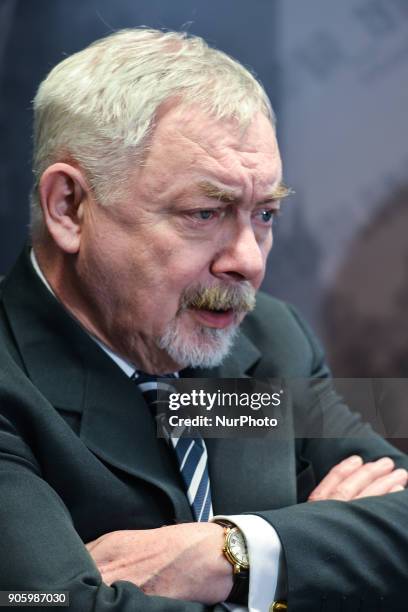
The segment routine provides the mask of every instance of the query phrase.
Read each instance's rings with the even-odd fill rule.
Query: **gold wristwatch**
[[[241,530],[231,522],[223,520],[214,521],[224,527],[225,535],[223,550],[224,555],[232,566],[233,570],[233,587],[227,599],[230,602],[244,605],[248,605],[249,577],[249,557],[245,538]]]

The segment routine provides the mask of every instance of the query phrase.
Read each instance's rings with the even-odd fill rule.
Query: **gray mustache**
[[[215,286],[207,287],[200,285],[187,289],[182,296],[181,307],[182,310],[189,308],[211,310],[227,310],[231,309],[236,312],[248,312],[254,309],[256,301],[256,292],[250,284],[245,282],[240,285],[232,286]]]

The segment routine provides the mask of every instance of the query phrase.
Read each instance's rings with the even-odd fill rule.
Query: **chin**
[[[188,367],[197,368],[212,368],[220,365],[230,352],[235,338],[238,331],[238,326],[234,325],[224,329],[215,329],[210,327],[200,326],[196,326],[191,330],[187,331],[182,324],[179,318],[175,318],[169,325],[157,342],[159,348],[167,352],[171,359],[178,364],[182,368]]]

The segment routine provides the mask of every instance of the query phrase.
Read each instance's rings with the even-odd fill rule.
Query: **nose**
[[[225,242],[212,262],[211,269],[212,274],[220,278],[238,281],[247,280],[255,287],[257,287],[261,284],[265,271],[266,257],[271,247],[272,241],[270,237],[270,244],[266,245],[263,242],[261,247],[257,240],[253,229],[249,224],[241,228]]]

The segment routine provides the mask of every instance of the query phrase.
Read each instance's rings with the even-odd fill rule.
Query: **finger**
[[[356,497],[359,498],[377,495],[383,495],[392,491],[395,486],[404,488],[406,486],[408,479],[408,472],[404,469],[397,469],[387,475],[379,478],[374,482],[360,492]]]
[[[85,545],[89,552],[91,552],[96,545],[97,545],[98,541],[97,539],[86,544]]]
[[[361,457],[354,454],[353,456],[349,457],[333,467],[312,492],[309,497],[310,501],[322,500],[323,499],[328,499],[330,495],[336,488],[340,482],[353,473],[363,465],[363,461]]]
[[[356,498],[361,492],[380,477],[390,473],[394,468],[394,462],[389,458],[383,458],[375,462],[368,462],[361,467],[354,473],[342,481],[338,485],[330,496],[330,499],[334,499],[342,501],[349,501]]]
[[[400,485],[395,485],[390,491],[390,493],[399,492],[400,492],[405,490],[405,487]]]
[[[103,583],[104,583],[109,586],[116,580],[115,574],[111,572],[105,572],[100,568],[98,567],[100,573],[102,578]]]

